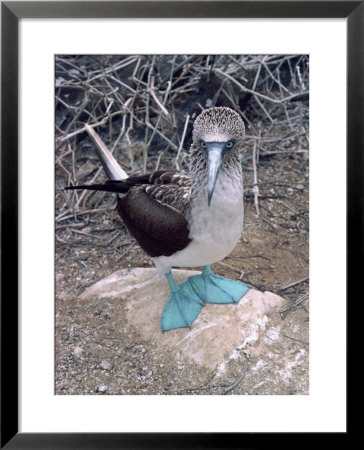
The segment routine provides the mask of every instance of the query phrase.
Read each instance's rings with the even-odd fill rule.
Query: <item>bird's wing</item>
[[[152,180],[154,184],[135,185],[129,189],[127,195],[119,200],[117,210],[131,233],[135,236],[141,247],[151,256],[169,256],[177,251],[184,249],[190,241],[188,223],[186,215],[189,211],[190,199],[190,178],[173,172],[165,172]]]
[[[145,190],[147,194],[152,198],[179,211],[185,215],[188,213],[190,207],[191,185],[191,180],[189,176],[180,174],[174,171],[169,171],[161,174],[159,177],[154,179],[154,184],[151,186],[146,186]]]
[[[187,216],[190,206],[190,200],[191,182],[190,178],[175,171],[158,171],[150,174],[130,177],[121,181],[109,180],[103,184],[76,186],[71,186],[66,189],[83,189],[113,192],[125,195],[119,199],[116,209],[129,230],[134,236],[145,252],[154,257],[161,256],[168,256],[186,247],[190,241]]]

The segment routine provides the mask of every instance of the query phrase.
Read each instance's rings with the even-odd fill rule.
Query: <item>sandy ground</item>
[[[231,362],[223,375],[216,379],[217,371],[197,364],[170,349],[163,351],[155,341],[145,338],[142,331],[128,322],[126,309],[122,304],[104,300],[85,302],[80,300],[81,294],[87,287],[120,269],[131,267],[153,267],[152,261],[143,252],[128,233],[113,209],[114,197],[109,198],[109,209],[85,225],[82,219],[67,226],[57,228],[56,277],[56,373],[55,388],[56,394],[181,394],[193,395],[204,394],[308,394],[308,338],[309,324],[308,301],[308,162],[304,155],[298,155],[294,158],[271,157],[261,161],[259,169],[260,193],[259,203],[260,217],[256,217],[253,196],[247,191],[245,224],[241,239],[234,251],[223,261],[212,266],[216,273],[234,279],[240,279],[256,289],[273,292],[288,300],[286,306],[278,308],[270,319],[265,338],[255,343],[255,349],[264,347],[265,356],[274,354],[278,357],[289,354],[291,361],[299,360],[299,365],[294,367],[295,375],[282,373],[267,373],[266,364],[257,364],[262,358],[255,358],[247,351],[238,359]],[[65,244],[73,234],[71,230],[81,231],[75,242]],[[245,172],[245,186],[252,184],[252,172]],[[280,339],[274,339],[274,328],[280,328]],[[112,243],[105,245],[104,234],[111,236]],[[243,376],[244,380],[229,390]],[[266,384],[267,375],[272,380]],[[111,246],[117,241],[118,248]],[[87,234],[97,237],[91,239]]]

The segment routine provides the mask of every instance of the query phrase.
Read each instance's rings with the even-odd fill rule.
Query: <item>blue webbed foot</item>
[[[237,303],[246,293],[250,288],[245,284],[236,280],[232,280],[213,274],[209,266],[205,266],[202,274],[190,277],[188,281],[192,286],[194,291],[198,293],[199,297],[204,301],[208,303],[217,303],[221,304],[230,303]]]
[[[193,322],[198,316],[204,304],[188,282],[184,283],[180,286],[175,283],[170,272],[166,275],[171,291],[170,296],[162,314],[160,322],[161,329],[164,331],[172,330],[177,328],[190,327]]]

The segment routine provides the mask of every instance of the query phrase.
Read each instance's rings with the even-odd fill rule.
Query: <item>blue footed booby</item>
[[[244,218],[242,169],[239,158],[239,150],[245,135],[244,123],[239,114],[228,107],[214,107],[205,110],[197,117],[193,125],[192,142],[189,156],[190,160],[189,175],[185,175],[173,170],[159,171],[149,174],[125,178],[125,174],[111,154],[99,151],[99,156],[107,174],[110,179],[103,184],[80,186],[70,186],[65,189],[87,189],[114,192],[118,194],[117,211],[128,229],[146,253],[153,258],[156,267],[167,279],[170,289],[170,295],[161,317],[160,326],[163,331],[190,326],[197,317],[205,303],[237,303],[250,288],[244,283],[224,278],[211,272],[210,265],[223,259],[233,250],[240,238]],[[203,265],[203,272],[199,275],[192,276],[181,285],[177,285],[173,279],[171,269],[177,267],[199,267]]]

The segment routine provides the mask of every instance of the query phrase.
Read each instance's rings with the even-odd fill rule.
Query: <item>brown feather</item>
[[[103,184],[71,186],[65,189],[83,189],[112,192],[126,195],[119,199],[116,209],[130,232],[136,239],[145,252],[153,257],[168,256],[186,247],[190,241],[187,217],[190,206],[190,192],[191,182],[190,178],[175,171],[158,171],[140,176],[132,176],[124,180],[108,180]]]
[[[119,200],[116,210],[120,215],[128,229],[135,238],[146,253],[153,257],[163,256],[169,256],[174,253],[185,248],[190,241],[188,236],[189,232],[187,219],[181,212],[169,205],[161,202],[149,196],[146,191],[145,186],[131,188],[127,195]]]

